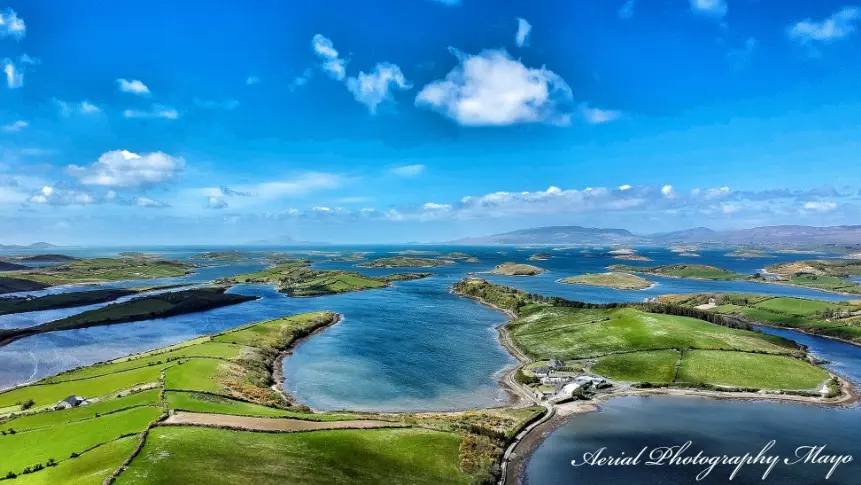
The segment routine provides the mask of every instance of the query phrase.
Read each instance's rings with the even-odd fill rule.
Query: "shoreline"
[[[562,281],[569,277],[563,277],[565,278],[560,278],[554,281],[556,283],[566,285],[582,286],[598,288],[604,288],[611,289],[619,291],[645,291],[650,290],[660,285],[660,283],[649,280],[651,284],[647,287],[643,288],[623,288],[579,282],[568,282]]]
[[[834,398],[812,397],[784,394],[778,394],[739,392],[727,392],[707,390],[665,388],[637,389],[628,388],[597,395],[588,401],[572,401],[556,405],[544,404],[548,411],[547,415],[520,432],[508,446],[500,459],[500,467],[501,473],[497,485],[510,485],[523,483],[525,470],[533,453],[548,436],[571,416],[599,410],[601,404],[620,397],[672,396],[720,400],[763,401],[771,401],[795,404],[826,406],[843,406],[858,402],[859,396],[854,383],[847,378],[830,371],[828,372],[840,382],[841,395]],[[508,382],[523,365],[533,362],[512,344],[505,328],[516,316],[513,311],[501,308],[480,298],[457,293],[452,290],[453,294],[476,301],[485,306],[505,314],[510,318],[497,327],[500,342],[521,364],[505,373]],[[541,405],[527,391],[521,390],[532,402]]]

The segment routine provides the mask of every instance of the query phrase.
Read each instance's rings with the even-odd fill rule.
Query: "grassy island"
[[[226,250],[224,251],[216,251],[200,253],[191,257],[191,259],[220,262],[233,262],[248,259],[249,254],[241,251],[233,250]]]
[[[101,289],[97,290],[52,294],[34,298],[18,297],[12,297],[0,298],[0,315],[76,307],[108,302],[126,296],[138,293],[139,289]]]
[[[652,286],[652,282],[642,277],[627,273],[615,272],[602,273],[587,274],[563,278],[558,281],[564,284],[576,284],[581,285],[606,287],[623,290],[640,290],[648,288]]]
[[[492,484],[497,480],[498,462],[509,439],[543,412],[543,408],[477,410],[454,413],[387,414],[355,413],[312,413],[307,407],[292,403],[274,388],[280,356],[302,338],[339,321],[332,312],[317,312],[256,323],[164,348],[65,372],[30,385],[0,393],[0,453],[3,471],[18,484],[54,483],[96,485],[110,479],[119,484],[156,483],[225,484],[232,483],[373,484],[382,483],[441,484]],[[89,405],[54,411],[53,405],[71,394],[87,398]]]
[[[17,271],[31,269],[27,266],[23,265],[4,261],[0,261],[0,272]]]
[[[725,256],[735,258],[773,258],[774,256],[766,252],[761,250],[747,249],[739,249],[725,254]]]
[[[825,370],[808,362],[805,351],[792,341],[746,329],[745,323],[700,309],[668,303],[592,304],[536,295],[469,277],[454,286],[455,292],[510,311],[516,316],[505,328],[512,343],[518,350],[533,360],[559,359],[567,365],[591,366],[591,372],[614,379],[648,385],[705,388],[723,390],[765,390],[819,395],[819,391],[830,378]]]
[[[528,260],[533,261],[541,261],[548,260],[554,257],[554,255],[549,253],[535,253],[528,258]]]
[[[613,271],[631,272],[640,273],[651,274],[659,276],[694,279],[724,281],[749,279],[748,275],[737,273],[712,266],[696,264],[670,264],[672,265],[652,266],[612,265],[608,268]]]
[[[452,253],[447,253],[439,256],[439,258],[448,259],[465,259],[463,260],[470,258],[471,256],[465,253],[459,252],[450,252]]]
[[[96,259],[77,260],[66,264],[6,274],[10,278],[29,281],[40,284],[45,287],[68,284],[91,283],[115,281],[147,279],[183,276],[191,272],[195,266],[191,264],[179,261],[157,260],[134,258],[94,258]]]
[[[301,297],[317,296],[385,287],[391,282],[418,279],[430,276],[430,273],[404,273],[389,275],[382,277],[370,277],[357,272],[334,270],[319,270],[310,267],[310,261],[302,259],[288,261],[257,272],[237,275],[225,279],[225,281],[236,283],[263,283],[276,285],[280,291],[292,296]]]
[[[775,264],[767,267],[765,271],[778,276],[777,281],[781,283],[829,291],[861,295],[861,285],[846,278],[861,275],[861,261],[855,260],[808,260]]]
[[[512,276],[532,276],[541,274],[545,272],[545,270],[539,267],[527,264],[523,264],[510,262],[507,262],[495,267],[490,273],[499,275]]]
[[[707,310],[718,314],[729,315],[754,323],[777,327],[796,329],[813,334],[835,338],[861,346],[861,302],[834,302],[801,298],[729,293],[701,293],[703,294],[672,295],[660,296],[659,301]]]
[[[181,314],[194,313],[257,299],[257,297],[237,294],[226,294],[226,287],[209,287],[173,292],[168,292],[137,298],[96,309],[87,311],[58,320],[30,327],[18,329],[0,330],[0,347],[18,339],[42,333],[84,328],[95,326],[110,325],[159,318],[164,318]]]
[[[453,264],[453,261],[445,259],[428,258],[424,257],[399,256],[376,259],[365,263],[358,264],[357,267],[368,268],[424,268],[435,267]]]

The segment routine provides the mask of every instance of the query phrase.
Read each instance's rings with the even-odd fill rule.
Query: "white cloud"
[[[179,118],[179,112],[173,108],[158,104],[154,104],[149,111],[130,109],[128,109],[123,112],[123,116],[127,118],[159,118],[175,120]]]
[[[313,76],[313,72],[309,67],[303,70],[301,75],[295,77],[288,86],[291,91],[292,91],[307,84]]]
[[[73,189],[62,189],[46,185],[28,198],[27,201],[34,204],[59,206],[74,205],[88,205],[100,202],[93,194],[85,191]]]
[[[623,116],[621,111],[597,108],[593,108],[584,103],[580,105],[580,110],[585,120],[591,124],[601,124],[617,120]]]
[[[632,188],[632,186],[627,184],[625,184],[618,187],[619,190],[624,191],[628,190]]]
[[[367,106],[372,114],[376,112],[376,108],[381,102],[391,99],[390,88],[405,90],[412,87],[406,80],[399,67],[389,63],[378,63],[370,74],[366,74],[360,71],[357,77],[351,77],[346,80],[346,86],[357,101]]]
[[[428,202],[423,205],[423,209],[427,211],[448,211],[452,209],[452,205],[448,204],[443,204]]]
[[[830,212],[836,209],[838,205],[834,202],[828,201],[809,201],[802,204],[803,210],[805,210],[823,213]]]
[[[176,177],[185,167],[184,158],[174,157],[162,152],[155,152],[140,154],[133,153],[125,150],[114,150],[102,154],[97,161],[85,167],[70,164],[66,171],[85,185],[91,185],[117,187],[146,187],[169,181]]]
[[[665,196],[665,197],[669,197],[673,196],[674,192],[673,187],[670,185],[664,185],[661,189],[661,194]]]
[[[532,27],[528,21],[523,18],[517,18],[518,27],[515,38],[516,45],[519,47],[523,47],[527,43],[529,35],[531,31]]]
[[[337,50],[335,49],[332,41],[321,34],[315,34],[312,40],[312,47],[315,53],[323,60],[322,69],[334,78],[340,81],[344,80],[346,73],[346,61],[340,58]]]
[[[137,197],[133,199],[133,204],[139,207],[150,208],[166,208],[171,206],[163,202],[159,201],[146,197]]]
[[[120,78],[116,80],[118,87],[120,91],[144,96],[150,94],[150,90],[144,83],[139,80],[132,80],[130,81],[126,79]]]
[[[422,164],[410,164],[412,165],[407,165],[395,167],[389,169],[389,173],[402,177],[413,177],[419,175],[425,171],[426,167]]]
[[[246,85],[252,85],[256,84],[260,82],[260,78],[256,76],[248,76],[246,79]]]
[[[52,101],[56,106],[61,116],[68,117],[74,114],[90,115],[94,115],[101,112],[102,109],[86,100],[75,103],[71,103],[54,98]]]
[[[10,8],[8,8],[1,12],[0,13],[0,37],[13,37],[18,40],[24,37],[26,33],[26,26],[24,20],[18,17],[16,12]]]
[[[720,18],[727,14],[728,8],[726,0],[690,0],[690,4],[691,10],[695,13],[703,15],[716,17]]]
[[[13,61],[8,58],[4,60],[4,71],[7,82],[7,86],[11,89],[21,88],[24,84],[24,80],[23,73],[15,65]]]
[[[570,116],[562,112],[560,104],[571,101],[572,91],[562,78],[546,68],[528,68],[519,61],[512,58],[503,50],[486,50],[477,55],[469,55],[451,48],[452,53],[458,58],[459,64],[441,80],[435,81],[425,86],[418,94],[415,101],[416,105],[433,109],[463,125],[473,126],[506,125],[521,123],[536,123],[569,124]]]
[[[788,30],[788,36],[793,40],[803,44],[808,44],[812,42],[827,42],[843,38],[853,33],[856,29],[856,24],[861,18],[861,9],[854,7],[845,7],[830,16],[818,22],[808,18],[791,26]]]
[[[223,199],[214,196],[210,196],[207,200],[207,204],[206,204],[205,208],[212,209],[223,209],[228,207],[228,203]]]
[[[5,132],[18,132],[30,125],[28,122],[21,120],[17,120],[2,126],[2,130]]]
[[[193,102],[200,108],[206,109],[223,110],[232,110],[239,106],[240,103],[237,100],[230,98],[219,101],[211,100],[205,100],[197,98],[194,98]]]
[[[618,16],[623,19],[629,19],[633,17],[635,10],[635,0],[627,0],[620,8],[618,12]]]

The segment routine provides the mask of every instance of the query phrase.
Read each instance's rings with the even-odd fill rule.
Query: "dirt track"
[[[266,431],[297,432],[336,429],[361,429],[405,427],[403,423],[374,420],[353,420],[321,422],[284,418],[266,418],[200,413],[178,412],[163,422],[168,425],[191,425],[224,427],[247,430]]]

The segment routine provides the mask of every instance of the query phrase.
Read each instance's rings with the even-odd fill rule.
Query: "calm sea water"
[[[494,327],[504,322],[505,316],[469,300],[450,295],[449,287],[470,272],[482,273],[505,261],[524,261],[539,249],[437,247],[422,247],[413,249],[440,252],[460,251],[479,256],[480,264],[461,263],[430,269],[436,276],[423,280],[398,283],[390,288],[314,298],[289,298],[268,286],[240,285],[230,291],[259,296],[259,300],[191,315],[117,325],[45,334],[16,341],[0,350],[0,388],[29,382],[67,369],[167,345],[198,336],[273,317],[324,309],[342,313],[346,320],[306,341],[285,362],[285,387],[301,401],[319,409],[436,410],[499,405],[504,399],[497,382],[498,374],[515,362],[498,343]],[[489,277],[495,281],[538,293],[589,301],[638,301],[658,294],[703,291],[742,291],[836,299],[845,297],[789,287],[741,282],[705,282],[649,277],[660,284],[647,291],[627,291],[558,284],[556,280],[566,276],[605,270],[607,265],[620,262],[609,257],[582,254],[580,248],[553,252],[554,258],[533,263],[549,271],[537,277]],[[673,262],[713,264],[749,274],[771,263],[800,257],[738,260],[718,252],[704,252],[700,258],[680,257],[666,250],[644,249],[640,252],[654,259],[653,265]],[[197,283],[265,267],[260,259],[201,268],[193,274],[179,278],[114,283],[106,286],[144,286],[173,283]],[[355,268],[353,263],[324,262],[322,252],[335,252],[343,248],[267,248],[312,257],[317,267],[355,270],[376,276],[397,270]],[[183,260],[202,251],[222,248],[188,248],[120,248],[109,250],[90,249],[71,253],[83,256],[113,255],[124,249],[155,253]],[[0,317],[0,327],[32,326],[85,309],[42,312]],[[370,257],[387,256],[406,247],[353,247],[374,253]],[[93,287],[69,286],[37,292],[78,291]]]

